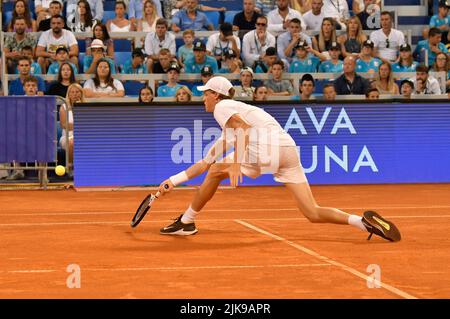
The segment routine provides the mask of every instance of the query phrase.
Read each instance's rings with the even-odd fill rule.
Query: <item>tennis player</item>
[[[335,208],[322,207],[317,204],[314,198],[302,167],[296,145],[292,138],[271,115],[260,108],[238,101],[233,100],[234,90],[232,84],[225,77],[217,76],[212,78],[203,86],[197,88],[205,93],[203,98],[206,111],[211,112],[222,129],[222,135],[211,148],[205,158],[194,164],[184,171],[177,174],[162,182],[159,188],[162,195],[169,192],[175,187],[207,171],[209,171],[188,209],[171,224],[161,229],[159,233],[167,235],[194,235],[198,230],[195,225],[195,218],[208,201],[212,198],[222,180],[230,178],[231,187],[237,187],[243,175],[253,178],[266,173],[272,173],[276,181],[284,184],[289,191],[294,195],[298,208],[310,222],[320,223],[348,224],[370,233],[368,240],[374,234],[390,241],[398,241],[402,238],[396,226],[373,211],[365,211],[363,216],[351,215]],[[226,155],[231,147],[234,151]],[[170,185],[166,190],[165,184]]]

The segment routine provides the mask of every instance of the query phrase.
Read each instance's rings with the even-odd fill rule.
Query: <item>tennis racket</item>
[[[131,227],[136,227],[142,220],[150,209],[152,204],[160,195],[160,191],[158,191],[155,195],[151,194],[145,197],[145,198],[140,205],[137,210],[131,222]],[[163,188],[168,189],[169,188],[169,184],[165,184]]]

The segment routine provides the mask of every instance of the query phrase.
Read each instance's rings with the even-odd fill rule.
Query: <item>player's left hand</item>
[[[237,187],[240,181],[241,184],[243,181],[242,173],[240,168],[241,164],[239,163],[233,163],[235,164],[231,164],[231,165],[228,172],[229,174],[230,182],[230,186],[233,187]]]

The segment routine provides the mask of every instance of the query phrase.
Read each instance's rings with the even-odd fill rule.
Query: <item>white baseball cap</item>
[[[229,80],[222,76],[215,76],[208,80],[208,81],[204,86],[200,86],[196,88],[200,91],[202,91],[211,90],[217,93],[227,96],[229,95],[229,91],[233,86],[231,82]]]

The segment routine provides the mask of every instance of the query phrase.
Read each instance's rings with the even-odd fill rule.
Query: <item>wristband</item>
[[[171,176],[169,179],[172,183],[175,187],[176,186],[189,180],[189,179],[185,171],[183,171],[175,175]]]

